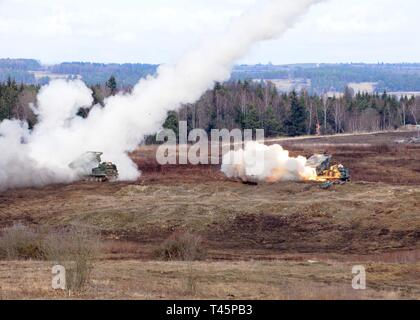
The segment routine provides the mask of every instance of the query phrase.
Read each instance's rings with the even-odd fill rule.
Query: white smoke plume
[[[317,176],[316,169],[306,165],[307,161],[305,157],[300,156],[296,158],[289,156],[289,151],[285,150],[278,144],[269,146],[256,142],[248,142],[243,150],[231,151],[223,157],[222,171],[228,178],[235,179],[239,179],[245,182],[268,182],[272,183],[282,181],[304,181],[315,180]]]
[[[28,186],[38,186],[52,183],[74,181],[78,176],[67,165],[86,151],[104,151],[104,158],[118,165],[121,180],[136,180],[141,174],[126,153],[135,150],[146,134],[154,133],[160,128],[167,111],[176,109],[185,103],[193,103],[217,81],[221,82],[228,79],[234,63],[248,52],[255,43],[275,38],[287,31],[308,8],[322,0],[273,0],[263,1],[236,20],[225,34],[188,53],[175,66],[163,65],[158,69],[156,76],[141,80],[134,88],[132,93],[109,98],[105,103],[105,107],[94,106],[86,120],[75,116],[78,108],[90,105],[92,101],[90,90],[80,81],[54,81],[42,89],[39,95],[37,112],[40,122],[32,132],[28,131],[27,125],[17,121],[6,121],[0,124],[0,189]]]

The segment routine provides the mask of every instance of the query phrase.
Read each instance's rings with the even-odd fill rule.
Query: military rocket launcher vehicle
[[[333,182],[346,182],[350,181],[350,170],[346,168],[341,164],[336,165],[332,165],[332,156],[327,154],[316,154],[309,158],[306,164],[308,166],[315,169],[317,174],[317,181],[326,182],[330,181]]]
[[[101,156],[104,154],[101,152],[86,152],[86,153],[70,164],[70,168],[77,172],[77,173],[83,180],[90,181],[102,182],[111,181],[116,181],[119,175],[118,170],[116,165],[111,162],[102,162]]]

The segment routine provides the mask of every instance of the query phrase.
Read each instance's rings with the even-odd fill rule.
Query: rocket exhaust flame
[[[232,151],[228,153],[223,157],[222,172],[229,178],[239,179],[245,182],[268,182],[272,183],[282,181],[315,181],[317,177],[316,169],[307,166],[307,158],[300,156],[296,158],[289,156],[289,151],[285,150],[278,144],[269,146],[256,142],[248,142],[243,149],[236,151]]]
[[[289,151],[285,150],[279,145],[267,146],[259,142],[252,141],[247,143],[244,149],[228,152],[223,158],[222,171],[228,178],[240,180],[247,183],[267,182],[272,183],[283,181],[306,181],[325,182],[329,181],[334,182],[345,182],[350,180],[350,174],[348,169],[341,165],[337,165],[331,166],[331,155],[315,155],[308,159],[302,156],[294,157],[290,157]]]

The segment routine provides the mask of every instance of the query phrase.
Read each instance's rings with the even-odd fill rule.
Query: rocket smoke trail
[[[119,167],[121,180],[134,180],[141,176],[136,166],[127,155],[141,143],[145,135],[153,133],[159,130],[168,110],[177,109],[183,104],[196,102],[204,92],[212,87],[216,81],[221,82],[229,79],[231,70],[235,62],[242,57],[258,42],[279,37],[293,25],[313,5],[322,0],[273,0],[260,2],[232,23],[228,31],[216,40],[208,42],[184,55],[176,65],[163,65],[159,67],[156,76],[140,80],[133,90],[131,94],[117,95],[106,100],[104,107],[94,105],[86,120],[76,116],[78,108],[92,105],[92,92],[80,81],[54,81],[42,88],[38,96],[36,111],[39,122],[31,132],[25,123],[15,120],[5,120],[0,125],[0,189],[30,186],[39,186],[51,183],[69,182],[78,178],[76,173],[67,165],[79,155],[90,150],[100,150],[108,160],[116,163]]]

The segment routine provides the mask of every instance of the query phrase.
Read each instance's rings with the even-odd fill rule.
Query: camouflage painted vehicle
[[[333,181],[334,182],[346,182],[350,181],[350,171],[341,164],[331,166],[332,159],[332,155],[322,154],[317,154],[309,158],[307,162],[307,166],[315,169],[317,173],[317,180],[323,182]]]
[[[341,164],[339,165],[335,165],[326,170],[320,175],[318,175],[318,180],[321,181],[328,181],[345,182],[349,182],[350,180],[350,171],[342,165]]]
[[[332,156],[331,155],[323,154],[315,154],[307,160],[306,166],[316,169],[317,175],[321,175],[327,170],[331,167]]]
[[[87,176],[87,180],[92,181],[102,182],[111,181],[116,181],[118,178],[118,170],[116,165],[110,162],[101,162],[98,167],[92,169],[92,173],[88,178]]]
[[[93,181],[100,182],[113,181],[117,180],[119,175],[118,170],[116,165],[110,162],[102,162],[101,157],[104,154],[101,152],[87,152],[80,157],[69,165],[81,178],[87,181]]]

